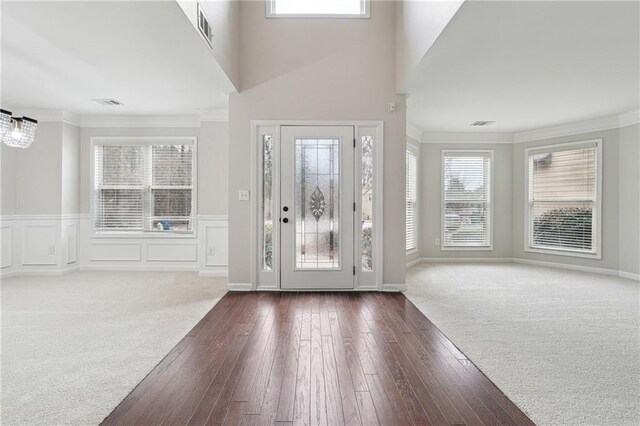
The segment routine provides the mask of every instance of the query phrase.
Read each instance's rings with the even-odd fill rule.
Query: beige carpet
[[[196,273],[149,272],[79,272],[57,277],[27,277],[4,279],[1,285],[2,404],[1,421],[2,425],[33,424],[98,424],[146,375],[215,304],[226,291],[226,279],[199,278]]]
[[[601,275],[505,263],[501,264],[437,264],[419,265],[408,270],[406,296],[456,344],[494,383],[539,425],[640,425],[640,335],[639,282]]]

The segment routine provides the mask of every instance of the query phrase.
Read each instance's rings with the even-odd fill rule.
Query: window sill
[[[564,256],[582,258],[601,260],[602,258],[601,253],[599,252],[592,253],[575,251],[570,250],[538,248],[530,247],[525,247],[524,251],[526,252],[543,254]]]
[[[93,239],[196,239],[198,235],[194,232],[190,233],[171,233],[149,232],[94,232],[90,238]]]
[[[407,256],[415,254],[417,254],[419,250],[417,249],[419,248],[412,248],[414,249],[407,250],[406,253]]]

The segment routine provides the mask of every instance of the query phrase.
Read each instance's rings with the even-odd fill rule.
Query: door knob
[[[288,223],[289,219],[287,218],[283,218],[283,222],[286,223]]]
[[[284,206],[283,209],[283,211],[287,212],[289,210],[288,206]]]

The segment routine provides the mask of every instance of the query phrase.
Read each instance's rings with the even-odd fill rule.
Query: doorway
[[[377,176],[381,169],[381,157],[382,123],[375,122],[355,123],[295,123],[254,122],[254,136],[257,143],[252,151],[257,173],[253,180],[253,208],[256,227],[253,290],[326,290],[330,291],[361,289],[374,290],[381,286],[382,188]]]

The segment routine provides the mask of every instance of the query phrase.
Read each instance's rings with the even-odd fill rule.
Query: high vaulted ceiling
[[[414,71],[409,84],[408,121],[425,132],[515,132],[624,113],[639,107],[640,85],[640,15],[639,2],[591,1],[554,2],[550,1],[466,1],[459,10]],[[481,128],[469,127],[475,120],[494,120],[495,124]]]
[[[12,2],[2,1],[2,51],[1,98],[3,107],[37,109],[63,109],[79,115],[90,114],[192,114],[203,109],[227,108],[227,93],[234,90],[224,73],[181,9],[175,1],[109,2]],[[124,106],[102,106],[90,100],[95,98],[114,98],[124,103]]]

